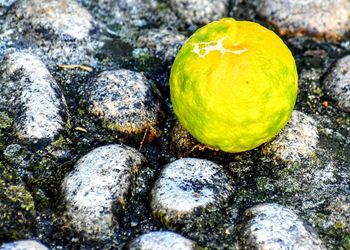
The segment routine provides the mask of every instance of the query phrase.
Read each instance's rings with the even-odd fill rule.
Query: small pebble
[[[228,15],[229,1],[227,0],[218,0],[214,1],[208,0],[170,0],[170,4],[174,12],[185,22],[190,25],[196,24],[197,25],[201,25],[206,24],[224,17]]]
[[[318,132],[315,120],[309,116],[299,111],[293,110],[290,120],[285,127],[273,140],[269,142],[264,145],[262,150],[265,155],[272,155],[273,158],[283,161],[296,163],[315,154],[316,149],[318,141]]]
[[[81,40],[89,36],[89,32],[93,29],[92,17],[88,11],[73,0],[18,0],[11,8],[7,17],[7,25],[10,27],[15,27],[21,34],[32,34],[49,39],[56,37],[70,40],[72,39]]]
[[[350,112],[350,54],[338,60],[327,75],[324,80],[324,85],[328,95],[330,97],[337,102],[337,106],[341,109],[345,111]]]
[[[88,84],[83,86],[80,90],[81,95],[87,105],[88,111],[91,114],[98,117],[102,122],[105,127],[122,132],[137,134],[143,133],[147,130],[148,139],[160,135],[160,130],[158,126],[163,116],[161,105],[160,97],[153,91],[153,87],[149,81],[142,74],[128,70],[120,69],[119,70],[107,71],[101,73]]]
[[[195,243],[192,241],[176,233],[168,231],[163,231],[161,232],[150,232],[142,235],[131,241],[126,248],[130,250],[140,250],[138,249],[147,250],[191,250],[195,249]]]
[[[327,249],[323,246],[321,241],[318,236],[311,227],[310,227],[291,210],[278,204],[271,203],[269,204],[260,204],[248,209],[244,213],[245,220],[243,223],[243,228],[241,233],[242,249],[292,249],[315,250],[323,250]]]
[[[0,63],[0,71],[1,75],[0,84],[0,108],[12,111],[15,118],[13,126],[15,135],[23,142],[38,143],[42,143],[46,144],[54,139],[64,128],[68,114],[66,103],[59,86],[46,67],[38,57],[29,54],[18,52],[6,55]]]
[[[342,40],[350,30],[350,2],[347,0],[310,0],[306,1],[284,0],[279,0],[273,1],[267,0],[263,0],[257,2],[256,10],[259,15],[273,25],[276,26],[280,35],[294,36],[299,35],[307,35],[315,38],[332,42],[336,42]]]
[[[184,158],[175,161],[165,166],[162,171],[151,192],[151,207],[153,214],[165,224],[180,223],[185,219],[193,217],[198,211],[213,211],[222,207],[225,202],[229,199],[232,189],[229,183],[229,180],[221,166],[207,160],[191,158]]]
[[[175,58],[182,45],[186,39],[186,37],[179,33],[165,28],[158,30],[159,29],[149,30],[145,35],[141,35],[136,42],[139,44],[139,47],[147,48],[154,57],[159,58],[164,62],[168,62],[171,63]]]
[[[136,150],[130,147],[119,145],[107,145],[95,149],[84,156],[76,163],[73,170],[65,178],[62,185],[62,191],[66,208],[65,217],[67,221],[76,231],[81,232],[91,239],[102,240],[111,236],[113,232],[114,227],[118,226],[118,222],[114,214],[123,210],[126,205],[131,187],[131,176],[138,171],[141,166],[145,161],[145,158]]]
[[[12,242],[9,243],[5,243],[1,245],[0,246],[0,250],[48,250],[48,248],[41,243],[37,241],[33,240],[21,240]]]

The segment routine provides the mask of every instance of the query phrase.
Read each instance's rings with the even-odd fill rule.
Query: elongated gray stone
[[[13,113],[15,118],[13,126],[15,135],[23,142],[35,143],[42,142],[46,143],[52,141],[64,128],[68,114],[65,99],[57,83],[41,60],[37,57],[29,54],[18,52],[6,55],[0,63],[0,72],[1,76],[0,83],[0,109],[8,110]]]

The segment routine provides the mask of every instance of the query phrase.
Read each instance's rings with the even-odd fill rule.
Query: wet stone
[[[73,0],[48,0],[44,1],[38,0],[18,0],[11,8],[7,16],[7,26],[15,28],[20,34],[32,34],[36,37],[38,36],[44,38],[51,39],[54,37],[63,40],[69,40],[73,39],[77,40],[81,40],[88,37],[90,32],[93,28],[93,21],[92,17],[88,11]]]
[[[144,133],[147,129],[147,134],[149,138],[160,135],[160,131],[158,126],[163,116],[160,98],[153,90],[151,83],[147,80],[145,76],[139,73],[123,69],[101,72],[96,78],[92,79],[91,83],[83,86],[79,91],[86,104],[89,113],[99,118],[105,127],[122,132],[133,134],[137,134]]]
[[[146,48],[149,50],[150,54],[159,59],[165,62],[171,63],[175,58],[183,43],[185,42],[186,38],[185,36],[177,32],[165,28],[158,30],[156,29],[150,30],[145,34],[140,36],[137,41],[139,47]]]
[[[258,1],[256,8],[258,14],[276,27],[280,35],[294,36],[299,35],[307,35],[318,39],[336,42],[344,38],[350,30],[350,2],[347,0],[313,0],[305,1],[283,0],[271,1],[267,0]]]
[[[205,212],[214,211],[220,209],[229,198],[232,190],[229,180],[221,166],[207,160],[191,158],[184,158],[175,161],[165,166],[162,171],[151,192],[151,209],[154,215],[164,223],[168,225],[175,224],[181,224],[186,219],[192,218],[201,213]]]
[[[195,249],[194,247],[195,243],[192,241],[176,233],[168,231],[163,231],[161,232],[150,232],[142,235],[138,237],[129,243],[126,249],[133,250],[143,249],[146,250],[170,250],[168,249],[177,250],[190,250]]]
[[[21,240],[12,242],[8,243],[5,243],[1,245],[0,246],[0,250],[48,250],[48,248],[46,246],[39,242],[34,240]]]
[[[227,0],[219,0],[215,1],[207,0],[170,0],[170,4],[174,12],[185,22],[190,25],[196,24],[198,25],[202,24],[206,24],[224,17],[228,15],[229,1]]]
[[[282,131],[270,142],[266,143],[263,147],[263,153],[267,155],[272,155],[273,158],[283,161],[288,162],[292,162],[294,163],[299,162],[303,159],[313,156],[315,153],[318,141],[318,132],[315,120],[309,116],[299,111],[293,110],[290,120]]]
[[[64,128],[67,117],[67,111],[65,99],[61,92],[60,87],[42,62],[38,57],[29,54],[18,52],[6,55],[0,63],[0,72],[2,76],[0,82],[0,109],[13,111],[14,118],[13,129],[16,136],[24,143],[47,143],[53,140]]]
[[[324,85],[328,95],[330,97],[337,102],[337,106],[341,109],[345,111],[350,112],[350,54],[338,60],[327,75],[324,80]]]
[[[95,149],[84,156],[76,163],[73,170],[65,178],[62,185],[62,191],[64,202],[66,209],[64,217],[72,228],[79,232],[83,233],[91,239],[102,240],[112,235],[114,228],[119,225],[114,213],[120,213],[126,205],[131,187],[131,181],[132,177],[139,169],[145,161],[145,158],[136,150],[130,147],[119,145],[107,145]]]
[[[257,205],[249,209],[244,212],[244,222],[241,234],[242,248],[245,249],[307,249],[313,250],[322,249],[326,249],[323,245],[315,231],[310,227],[291,210],[278,204],[271,203],[269,204],[263,204]]]

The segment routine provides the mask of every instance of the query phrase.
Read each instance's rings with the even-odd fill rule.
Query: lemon
[[[285,126],[289,119],[296,101],[298,85],[298,75],[294,59],[289,49],[276,34],[264,27],[254,22],[240,21],[230,18],[226,18],[213,22],[197,30],[184,44],[178,54],[172,66],[170,78],[170,93],[174,111],[183,127],[191,133],[199,142],[226,152],[240,152],[250,150],[270,140]]]

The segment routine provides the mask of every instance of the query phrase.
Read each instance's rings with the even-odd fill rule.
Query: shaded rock
[[[327,75],[324,80],[324,86],[328,94],[332,99],[336,101],[339,108],[345,111],[350,112],[350,54],[338,60]]]
[[[267,155],[271,155],[276,159],[288,162],[299,162],[303,159],[311,156],[315,154],[316,148],[318,141],[318,131],[316,126],[316,122],[310,117],[299,111],[294,110],[289,121],[284,129],[270,142],[266,143],[263,147],[263,153]]]
[[[150,232],[142,235],[138,237],[129,243],[126,249],[135,250],[139,249],[148,250],[170,250],[168,249],[177,250],[188,250],[195,249],[194,242],[178,234],[168,231],[163,231],[161,232]]]
[[[38,57],[25,53],[15,52],[4,57],[0,64],[0,72],[2,76],[0,83],[0,109],[12,111],[15,118],[13,125],[14,134],[23,142],[38,143],[47,143],[53,140],[64,128],[67,117],[67,111],[65,99],[61,92],[60,88],[46,67]]]
[[[258,14],[276,27],[280,35],[294,36],[299,35],[307,35],[318,39],[330,41],[338,41],[344,38],[349,30],[350,32],[350,2],[346,0],[311,0],[305,1],[283,0],[274,1],[264,0],[262,1],[258,1],[256,9]]]
[[[122,132],[134,134],[144,133],[146,129],[149,138],[160,135],[159,123],[163,116],[160,98],[153,90],[151,83],[142,74],[128,70],[120,69],[121,70],[107,71],[103,72],[93,79],[90,84],[85,85],[79,90],[84,102],[86,102],[89,113],[99,118],[105,127]]]
[[[177,223],[181,224],[183,220],[195,216],[201,212],[218,210],[229,199],[232,189],[229,183],[229,180],[221,166],[207,160],[191,158],[184,158],[175,161],[165,166],[162,171],[151,192],[151,207],[153,214],[165,224]]]
[[[242,248],[245,249],[308,249],[312,250],[321,249],[326,249],[322,244],[322,243],[318,236],[311,227],[307,226],[304,221],[299,218],[293,211],[283,206],[272,203],[270,204],[261,204],[246,210],[244,214],[245,218],[241,234]]]
[[[196,24],[206,24],[212,21],[217,20],[224,17],[228,14],[229,0],[219,0],[215,1],[205,0],[170,0],[170,4],[175,13],[184,21],[189,25]]]
[[[18,0],[13,6],[7,16],[7,27],[15,27],[20,34],[33,34],[34,37],[38,36],[42,38],[52,39],[54,37],[59,39],[68,40],[73,39],[80,40],[89,36],[89,32],[93,29],[92,17],[88,11],[73,0],[49,0],[45,1],[37,0]]]
[[[325,209],[328,215],[326,219],[327,219],[327,224],[330,229],[334,228],[342,230],[347,234],[350,235],[350,212],[349,214],[350,208],[350,194],[346,195],[345,194],[343,195],[339,195],[335,197],[330,198],[327,205]]]
[[[65,219],[76,231],[84,233],[88,237],[93,239],[102,240],[112,235],[114,227],[118,225],[118,221],[115,216],[119,214],[125,207],[128,199],[129,193],[132,187],[132,177],[146,160],[137,150],[126,146],[118,145],[109,145],[94,149],[83,157],[76,163],[74,169],[65,178],[62,185],[62,193],[66,209],[65,214]]]
[[[5,243],[1,245],[0,246],[0,250],[48,250],[48,248],[41,243],[37,241],[33,240],[21,240],[17,241],[9,243]]]
[[[182,45],[186,39],[186,37],[180,33],[163,28],[159,30],[157,29],[150,30],[145,34],[140,36],[137,41],[139,47],[147,48],[149,50],[150,54],[157,58],[158,58],[165,62],[171,63],[175,58]]]
[[[6,240],[15,240],[21,238],[33,236],[32,230],[33,232],[35,225],[35,207],[32,195],[30,193],[22,181],[11,168],[0,162],[0,242]]]

